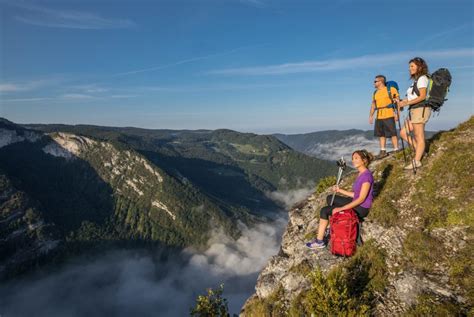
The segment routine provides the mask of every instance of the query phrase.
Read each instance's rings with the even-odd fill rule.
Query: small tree
[[[334,176],[329,176],[327,177],[321,178],[319,182],[316,187],[316,193],[319,194],[323,192],[330,187],[336,184],[336,177]]]
[[[224,286],[222,283],[219,288],[215,290],[211,288],[207,289],[207,295],[199,295],[196,301],[196,304],[194,308],[191,308],[191,316],[204,317],[230,317],[228,309],[227,299],[222,297]]]

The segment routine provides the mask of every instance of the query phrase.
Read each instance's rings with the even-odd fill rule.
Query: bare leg
[[[318,230],[317,239],[319,240],[323,240],[325,231],[328,225],[329,221],[324,219],[320,219]]]
[[[404,124],[404,128],[401,133],[402,137],[407,141],[408,144],[415,148],[416,148],[416,142],[410,135],[410,131],[413,131],[413,126],[409,120],[406,120]]]
[[[406,121],[403,128],[401,128],[400,133],[401,138],[407,142],[408,142],[408,138],[407,136],[408,134],[406,128]]]
[[[422,123],[416,123],[418,124],[413,124],[415,140],[416,140],[415,153],[415,160],[417,161],[421,161],[423,154],[425,150],[425,141],[424,126],[426,126]]]
[[[398,137],[396,136],[392,136],[391,138],[393,147],[398,149]]]
[[[384,137],[380,137],[379,139],[380,147],[381,149],[385,149],[386,143],[386,138]]]

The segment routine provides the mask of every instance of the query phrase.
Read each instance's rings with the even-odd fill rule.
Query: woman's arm
[[[421,95],[414,99],[409,101],[406,99],[400,101],[398,105],[399,105],[400,108],[404,108],[403,107],[412,105],[416,104],[425,100],[426,98],[427,89],[425,88],[420,88],[419,90],[420,94]]]
[[[336,193],[340,193],[344,195],[348,196],[352,198],[354,197],[354,192],[347,191],[338,187],[339,186],[335,186],[334,191],[336,191]]]
[[[357,199],[341,207],[335,208],[333,209],[333,213],[338,212],[344,210],[351,209],[358,206],[363,202],[364,202],[367,197],[369,193],[371,184],[368,182],[364,182],[362,185],[360,195]]]

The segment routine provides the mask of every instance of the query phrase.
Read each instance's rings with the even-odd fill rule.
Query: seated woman
[[[373,200],[373,187],[374,179],[372,174],[368,167],[373,159],[373,155],[365,150],[359,150],[352,153],[352,161],[353,165],[358,171],[358,175],[352,187],[353,192],[340,189],[337,185],[332,187],[336,193],[340,193],[349,197],[345,197],[336,195],[332,206],[329,205],[333,195],[329,195],[327,198],[327,202],[328,206],[323,207],[320,212],[320,219],[317,237],[313,241],[306,243],[306,246],[312,249],[323,248],[325,247],[324,237],[325,231],[329,223],[328,218],[334,213],[350,209],[354,209],[360,219],[367,216]]]

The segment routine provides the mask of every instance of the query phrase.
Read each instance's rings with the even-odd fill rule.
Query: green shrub
[[[196,301],[196,304],[194,308],[191,308],[190,312],[191,316],[206,317],[229,317],[228,305],[226,299],[222,297],[223,291],[223,285],[221,284],[219,288],[215,290],[213,289],[207,289],[207,295],[199,295]]]
[[[376,294],[380,294],[383,293],[388,283],[387,278],[387,269],[385,260],[386,256],[386,252],[376,246],[373,240],[368,240],[363,246],[359,248],[357,252],[346,265],[347,268],[353,281],[350,289],[353,290],[353,295],[359,296],[361,294],[365,291],[371,294],[368,298],[372,300]]]
[[[256,298],[252,299],[248,304],[247,302],[246,308],[242,315],[242,316],[247,317],[280,317],[287,316],[282,300],[284,291],[282,286],[280,285],[278,289],[265,299]]]
[[[309,274],[311,285],[309,290],[300,294],[292,302],[289,312],[289,316],[305,316],[313,314],[317,316],[368,316],[374,307],[377,294],[383,293],[387,284],[385,258],[385,253],[376,247],[373,241],[368,241],[365,245],[358,250],[355,256],[342,265],[334,268],[325,276],[320,269],[316,269]]]
[[[270,304],[266,301],[258,298],[254,298],[246,304],[245,309],[245,310],[241,315],[244,317],[272,317],[271,314],[272,309],[271,308]]]
[[[323,192],[332,186],[335,185],[337,180],[335,176],[326,176],[328,177],[321,178],[316,187],[315,193],[319,194]]]
[[[310,273],[309,277],[311,282],[311,288],[301,299],[301,303],[293,303],[296,308],[291,309],[292,314],[298,314],[309,315],[314,314],[318,316],[340,315],[349,316],[355,316],[368,315],[369,307],[363,304],[358,303],[357,299],[350,296],[350,292],[347,281],[348,278],[347,273],[344,269],[338,269],[332,270],[326,277],[319,269]]]

